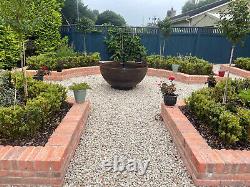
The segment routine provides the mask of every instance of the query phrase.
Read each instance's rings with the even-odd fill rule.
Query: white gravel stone
[[[160,113],[160,106],[163,100],[157,84],[164,79],[153,77],[146,77],[143,82],[134,89],[129,91],[121,91],[113,89],[106,83],[100,75],[95,76],[90,76],[74,78],[59,83],[67,87],[73,83],[87,82],[93,89],[88,91],[87,98],[92,102],[92,110],[86,126],[86,131],[82,136],[78,147],[69,165],[65,179],[65,186],[75,186],[98,187],[106,186],[113,187],[135,187],[139,186],[148,187],[164,187],[168,186],[175,187],[185,187],[194,186],[192,181],[180,157],[169,133],[166,129],[163,122],[155,119],[156,115]],[[125,171],[120,173],[108,172],[104,171],[101,166],[102,160],[113,160],[115,156],[123,157],[127,159],[131,159],[150,160],[149,166],[145,175],[141,176],[134,172],[129,172]],[[199,89],[205,85],[189,85],[176,82],[177,92],[180,98],[188,97],[193,91]],[[73,96],[73,92],[69,91],[69,96]]]

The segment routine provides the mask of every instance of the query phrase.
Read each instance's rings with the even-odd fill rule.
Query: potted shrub
[[[169,106],[173,106],[175,105],[177,101],[177,96],[179,95],[175,94],[176,88],[174,83],[172,82],[176,79],[173,77],[169,77],[170,83],[170,84],[163,82],[161,83],[160,88],[163,95],[165,105]]]
[[[176,64],[172,64],[172,71],[175,73],[177,73],[179,70],[180,65]]]
[[[220,78],[221,77],[224,77],[225,75],[225,71],[220,70],[218,74]]]
[[[142,62],[146,54],[146,49],[141,43],[140,37],[135,33],[134,34],[130,28],[121,28],[117,29],[113,29],[109,31],[107,40],[106,41],[109,53],[111,54],[114,61],[111,62],[101,63],[100,66],[101,73],[103,77],[113,88],[117,89],[126,90],[134,88],[138,84],[143,80],[147,73],[148,67],[146,62]]]
[[[209,75],[209,78],[208,76],[206,84],[208,84],[208,87],[215,87],[217,83],[216,79],[213,75]]]
[[[63,68],[63,63],[64,63],[62,59],[60,59],[57,61],[56,68],[57,73],[58,72],[62,72]]]
[[[68,88],[71,90],[73,90],[76,103],[81,103],[85,102],[86,94],[87,89],[91,89],[91,87],[86,83],[81,83],[77,84],[75,83]]]
[[[50,72],[47,66],[41,66],[43,67],[39,68],[35,75],[34,74],[33,79],[37,80],[42,81],[44,80],[44,76],[47,75],[51,74],[50,73]]]

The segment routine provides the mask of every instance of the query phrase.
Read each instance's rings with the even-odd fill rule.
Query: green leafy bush
[[[68,55],[61,55],[61,56],[56,53],[46,53],[48,54],[43,54],[36,56],[29,57],[27,60],[27,64],[29,67],[29,69],[34,69],[36,70],[43,66],[47,66],[50,70],[56,70],[59,63],[61,65],[63,69],[67,69],[79,67],[85,67],[98,65],[100,60],[100,54],[98,53],[94,53],[90,55],[74,54]]]
[[[38,129],[50,121],[57,112],[59,112],[63,102],[65,102],[66,96],[66,89],[59,85],[45,83],[40,81],[36,81],[32,79],[28,79],[28,85],[29,97],[25,104],[21,104],[14,106],[6,107],[0,106],[0,133],[3,137],[12,139],[19,138],[26,136],[33,136]],[[16,82],[16,88],[22,92],[23,88],[23,82],[22,75],[13,75],[13,82],[17,81]]]
[[[0,22],[0,69],[10,69],[16,66],[17,61],[19,60],[20,56],[19,54],[21,49],[18,40],[18,38],[16,33],[12,31],[10,27],[5,25],[1,23],[1,19]]]
[[[172,56],[165,57],[157,55],[151,55],[146,58],[149,65],[149,67],[153,68],[160,69],[172,70],[172,64],[176,64],[180,65],[180,72],[192,75],[209,75],[213,73],[212,68],[213,70],[212,64],[202,59],[200,59],[196,57],[189,56],[181,57],[170,57]]]
[[[236,59],[234,63],[235,63],[236,67],[238,67],[238,68],[250,71],[250,58],[239,58],[237,59]]]
[[[121,62],[134,61],[140,61],[146,57],[146,48],[141,44],[141,40],[140,36],[132,33],[132,29],[131,31],[130,28],[120,28],[116,29],[112,29],[108,31],[108,36],[105,42],[107,46],[108,50],[108,52],[112,55],[111,58],[112,60]]]
[[[91,87],[86,83],[81,83],[77,84],[75,83],[68,88],[75,91],[76,90],[84,90],[91,89]]]
[[[224,141],[229,144],[232,144],[239,141],[250,141],[250,136],[249,138],[248,132],[250,125],[250,112],[249,105],[246,104],[249,102],[249,90],[248,92],[250,80],[246,79],[247,80],[229,80],[229,86],[228,103],[225,105],[222,104],[222,100],[225,83],[225,80],[219,83],[213,88],[205,88],[201,90],[194,92],[187,100],[187,105],[193,114],[200,120],[211,127],[216,134]]]

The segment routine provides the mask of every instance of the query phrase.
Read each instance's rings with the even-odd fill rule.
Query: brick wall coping
[[[183,101],[179,101],[177,106],[171,107],[166,106],[162,103],[161,110],[161,114],[166,126],[169,131],[189,173],[191,175],[195,185],[200,186],[223,186],[227,185],[234,186],[250,186],[250,151],[232,150],[220,150],[212,149],[203,138],[186,117],[179,108],[179,106],[183,106],[185,105]]]
[[[94,66],[90,67],[84,67],[76,68],[66,69],[61,72],[52,71],[50,75],[44,77],[45,80],[58,81],[60,81],[68,79],[75,77],[92,75],[96,75],[100,74],[100,70],[99,66]],[[191,84],[201,84],[206,82],[208,77],[209,76],[201,75],[190,75],[182,73],[172,73],[174,72],[168,70],[158,69],[149,68],[147,74],[149,76],[164,77],[168,78],[170,76],[175,76],[176,80],[184,83]],[[27,70],[27,74],[31,76],[35,74],[37,72],[34,70]],[[223,79],[224,78],[218,77],[216,77],[217,81],[219,81]]]
[[[58,186],[62,186],[64,182],[65,173],[71,157],[72,157],[76,148],[78,144],[82,133],[85,127],[86,122],[90,111],[90,102],[88,101],[82,104],[76,104],[74,103],[72,107],[50,138],[48,142],[44,147],[40,146],[26,146],[22,147],[16,146],[0,146],[0,186],[12,185],[23,186],[39,185]]]
[[[244,78],[250,78],[250,71],[245,70],[235,67],[231,67],[228,65],[224,64],[222,65],[221,66],[221,70],[225,71],[229,71],[231,73]]]

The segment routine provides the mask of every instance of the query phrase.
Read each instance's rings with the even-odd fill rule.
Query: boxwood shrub
[[[212,68],[213,70],[213,66],[209,62],[199,58],[190,56],[180,57],[170,57],[172,56],[165,57],[157,55],[152,55],[147,57],[147,62],[149,66],[149,67],[159,69],[172,70],[172,64],[176,64],[180,65],[179,71],[183,73],[189,74],[192,75],[208,75],[213,73]]]
[[[13,139],[20,138],[26,136],[33,136],[36,132],[41,127],[52,120],[54,114],[60,111],[62,105],[66,98],[66,92],[65,88],[59,85],[45,83],[40,81],[36,81],[30,78],[28,80],[28,91],[29,95],[28,99],[24,102],[16,105],[12,105],[7,107],[3,106],[0,106],[0,136],[9,139]],[[12,82],[16,82],[17,89],[21,94],[23,91],[23,79],[21,75],[17,74],[12,75]]]
[[[235,60],[235,64],[237,68],[238,66],[238,68],[250,71],[250,58],[239,58]]]
[[[29,67],[29,69],[33,69],[36,70],[43,66],[47,66],[49,69],[50,70],[56,70],[59,65],[62,66],[63,69],[68,69],[72,68],[81,67],[95,66],[99,64],[100,59],[100,55],[99,53],[95,53],[88,55],[81,54],[75,53],[74,55],[66,56],[59,56],[55,53],[48,53],[44,54],[41,54],[41,55],[29,57],[27,60],[27,64]]]
[[[250,78],[245,80],[230,80],[229,83],[228,103],[224,105],[222,103],[225,81],[218,83],[215,88],[205,88],[201,90],[194,92],[187,100],[187,105],[193,114],[200,120],[211,127],[216,134],[227,144],[233,144],[239,141],[249,141],[250,143],[250,138],[247,132],[249,131],[250,127],[250,109],[248,103],[250,101],[242,99],[242,92],[249,92],[246,94],[250,94]]]

